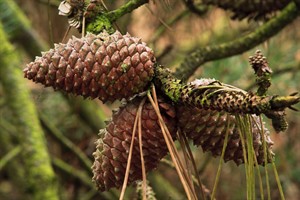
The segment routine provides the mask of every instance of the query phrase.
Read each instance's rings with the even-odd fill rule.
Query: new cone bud
[[[43,52],[41,57],[36,57],[35,61],[28,64],[24,71],[24,76],[29,79],[35,82],[44,84],[46,87],[51,86],[55,89],[59,89],[67,92],[86,97],[98,98],[104,102],[108,101],[112,101],[123,98],[127,99],[133,95],[144,91],[154,75],[154,70],[155,58],[152,50],[143,42],[138,38],[133,37],[128,34],[124,35],[116,32],[110,36],[105,32],[98,35],[88,34],[81,39],[74,37],[65,44],[56,44],[54,49],[44,53]]]
[[[137,114],[138,108],[142,100],[142,97],[137,97],[119,109],[120,110],[113,114],[112,120],[110,121],[105,129],[100,130],[100,137],[96,142],[97,147],[94,153],[95,160],[92,167],[94,176],[93,179],[98,189],[102,191],[107,190],[114,187],[119,188],[122,186],[124,179],[127,163],[131,141],[135,118]],[[156,168],[161,158],[162,158],[166,155],[168,150],[155,111],[150,102],[146,101],[143,106],[141,119],[142,129],[142,145],[146,171],[146,173]],[[142,173],[140,152],[139,145],[138,132],[135,133],[134,143],[129,178],[128,183],[131,183],[142,178]],[[176,129],[175,110],[173,106],[160,98],[159,103],[162,116],[173,138],[175,137]]]

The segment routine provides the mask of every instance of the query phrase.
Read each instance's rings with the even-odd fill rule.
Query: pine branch
[[[174,102],[196,107],[201,108],[228,112],[234,114],[238,113],[249,114],[267,114],[267,117],[271,117],[271,113],[281,111],[296,104],[300,101],[300,97],[292,95],[290,96],[260,96],[250,93],[248,93],[238,88],[215,81],[206,86],[197,85],[197,83],[185,84],[180,80],[175,78],[168,69],[164,69],[159,65],[156,69],[155,85],[159,88]]]
[[[183,80],[187,80],[197,69],[201,65],[209,61],[217,60],[235,55],[240,54],[256,46],[270,38],[275,35],[294,20],[298,16],[300,12],[295,3],[291,2],[278,16],[270,20],[252,32],[244,36],[229,42],[218,45],[214,45],[200,48],[197,49],[193,52],[186,56],[184,60],[178,68],[176,69],[175,76]]]
[[[96,17],[88,22],[86,26],[86,30],[87,32],[91,32],[95,34],[97,34],[105,30],[110,33],[112,33],[116,30],[113,27],[113,23],[118,19],[124,15],[131,12],[144,4],[148,3],[149,0],[131,0],[124,5],[117,9],[109,12],[104,12],[100,11],[100,13],[96,14]]]
[[[2,24],[0,24],[0,56],[1,54],[0,63],[0,80],[3,85],[3,89],[6,96],[7,104],[14,113],[18,132],[17,139],[22,148],[22,152],[20,155],[22,158],[22,167],[25,171],[26,177],[25,191],[31,195],[33,199],[58,199],[58,194],[55,175],[52,169],[48,152],[46,147],[44,135],[39,123],[34,104],[33,104],[27,87],[25,81],[22,77],[22,71],[18,68],[19,64],[19,59],[13,47],[9,42],[3,30]]]
[[[124,5],[117,9],[113,11],[111,11],[107,13],[107,17],[109,18],[111,22],[114,22],[121,17],[126,14],[131,13],[131,12],[144,4],[148,3],[150,1],[148,0],[131,0]]]

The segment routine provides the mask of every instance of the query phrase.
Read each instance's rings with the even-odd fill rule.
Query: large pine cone
[[[223,146],[226,133],[227,123],[229,123],[229,132],[228,142],[224,156],[225,161],[233,160],[238,165],[244,162],[243,151],[239,131],[239,127],[236,118],[232,115],[223,111],[220,112],[208,109],[200,109],[200,108],[178,105],[177,108],[178,123],[182,131],[186,133],[187,137],[193,141],[195,145],[200,145],[204,151],[210,151],[213,156],[220,156],[222,151]],[[251,118],[253,143],[254,150],[257,158],[258,164],[264,165],[264,157],[263,142],[261,136],[261,124],[258,116],[252,114]],[[265,142],[266,140],[268,162],[271,162],[274,155],[271,150],[273,143],[269,136],[269,132],[263,125],[264,137]],[[215,80],[211,79],[201,79],[196,82],[201,85],[206,85]]]
[[[34,62],[30,62],[24,70],[25,77],[46,86],[51,86],[55,89],[59,89],[86,97],[96,98],[97,97],[103,101],[113,101],[117,99],[128,98],[145,90],[154,74],[154,68],[155,58],[152,50],[143,42],[138,38],[133,37],[128,34],[122,36],[118,31],[111,35],[104,33],[98,35],[88,34],[83,38],[79,39],[74,37],[65,44],[56,44],[54,49],[42,54],[42,57],[37,57]]]
[[[289,2],[290,4],[291,0],[203,0],[204,5],[205,4],[214,5],[233,12],[235,14],[231,17],[234,19],[238,19],[240,20],[245,18],[257,20],[257,19],[266,18],[269,16],[267,15],[284,8]]]
[[[94,175],[93,180],[100,191],[107,190],[113,187],[119,188],[122,186],[125,174],[134,123],[138,108],[142,100],[143,99],[139,97],[134,99],[114,114],[111,120],[105,129],[100,130],[100,137],[96,142],[97,148],[94,154],[95,160],[92,167]],[[163,158],[167,153],[167,147],[161,130],[158,122],[158,118],[150,102],[146,101],[143,107],[142,114],[142,142],[146,173],[156,168],[161,158]],[[140,152],[139,147],[138,132],[136,132],[135,137],[129,178],[128,183],[133,182],[142,178],[141,163]],[[160,100],[160,107],[161,113],[168,128],[173,137],[175,137],[176,129],[175,110],[172,105]]]

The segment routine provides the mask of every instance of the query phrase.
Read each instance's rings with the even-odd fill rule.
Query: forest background
[[[119,106],[119,102],[105,105],[98,101],[85,100],[81,97],[54,92],[52,88],[45,88],[40,85],[24,80],[20,82],[24,88],[30,88],[31,98],[26,100],[31,102],[37,111],[40,124],[42,129],[34,130],[44,132],[45,136],[36,137],[46,141],[46,146],[37,146],[49,152],[59,188],[59,198],[64,199],[117,199],[119,195],[118,190],[102,193],[97,192],[91,181],[91,173],[92,153],[95,147],[94,143],[99,129],[105,126],[104,121],[111,116],[111,110]],[[193,12],[183,1],[153,1],[120,18],[116,23],[119,30],[123,33],[128,32],[132,35],[142,38],[154,51],[160,63],[172,69],[180,65],[198,47],[203,47],[214,44],[219,44],[240,38],[254,31],[266,22],[245,19],[240,21],[231,19],[232,13],[215,7],[201,8],[198,13]],[[190,80],[201,77],[213,78],[246,90],[252,89],[255,82],[253,71],[248,62],[248,57],[254,54],[256,49],[260,49],[267,58],[273,71],[272,85],[268,93],[282,95],[286,95],[300,90],[300,48],[300,18],[298,17],[274,36],[253,48],[247,49],[241,54],[219,60],[213,60],[204,64],[192,73]],[[17,64],[20,70],[36,56],[40,56],[40,51],[49,49],[56,43],[61,43],[68,27],[67,18],[58,15],[57,8],[60,2],[55,0],[30,0],[22,1],[0,0],[0,10],[1,28],[5,33],[13,46],[16,60],[10,60],[12,64]],[[14,102],[6,102],[4,87],[17,88],[1,81],[0,91],[0,199],[23,199],[27,196],[22,187],[27,184],[26,174],[22,174],[23,162],[20,157],[22,150],[20,140],[25,143],[36,138],[24,138],[22,128],[27,122],[32,120],[32,116],[22,119],[16,117],[9,104]],[[300,117],[299,113],[289,110],[286,115],[290,126],[286,132],[277,134],[271,126],[271,122],[265,118],[267,125],[271,132],[271,137],[274,142],[275,161],[286,199],[297,199],[300,195]],[[167,162],[162,162],[158,169],[148,175],[148,179],[158,199],[185,199],[185,195],[175,171]],[[223,165],[216,199],[243,199],[246,193],[245,180],[245,170],[242,166],[237,167],[232,161]],[[220,159],[214,158],[208,153],[203,153],[200,147],[192,147],[198,168],[203,182],[210,190],[213,186]],[[269,175],[272,199],[280,199],[275,177],[271,171]],[[126,1],[105,1],[109,10],[113,10],[123,5]],[[76,29],[71,29],[67,37],[73,36],[82,37]],[[130,187],[125,198],[131,199],[134,195],[134,187]],[[17,91],[11,91],[17,100],[25,97]],[[28,104],[15,105],[19,110]],[[298,104],[296,108],[300,109]]]

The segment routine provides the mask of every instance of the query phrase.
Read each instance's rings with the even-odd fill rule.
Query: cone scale
[[[225,162],[232,160],[238,165],[244,163],[243,149],[239,131],[240,131],[236,118],[228,113],[215,111],[183,106],[178,106],[177,111],[179,126],[189,139],[191,139],[196,146],[201,146],[204,152],[211,152],[214,157],[220,156],[221,155],[227,130],[228,132],[228,141],[224,156]],[[262,130],[265,142],[266,142],[268,163],[271,162],[274,155],[272,151],[272,147],[273,143],[269,136],[269,131],[263,126],[261,124],[258,116],[251,116],[251,124],[253,144],[254,151],[259,165],[264,165],[264,158],[263,139],[260,135]]]

